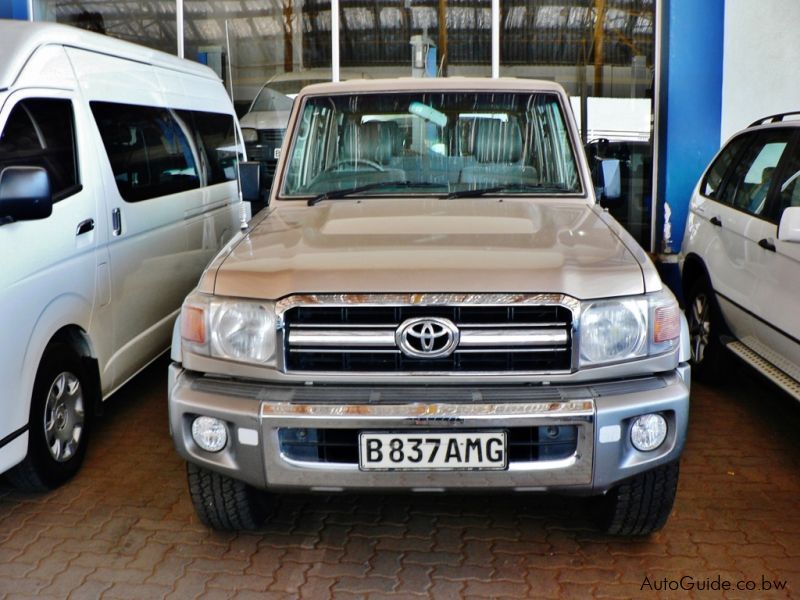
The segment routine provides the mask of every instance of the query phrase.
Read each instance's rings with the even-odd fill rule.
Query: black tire
[[[45,350],[35,377],[28,424],[29,438],[26,458],[6,474],[9,481],[16,487],[25,491],[44,492],[60,486],[75,475],[83,462],[89,438],[92,409],[91,386],[80,358],[67,344],[53,343]]]
[[[724,323],[712,289],[705,278],[700,278],[692,283],[686,296],[686,315],[689,327],[691,353],[692,375],[700,381],[715,383],[722,381],[725,375],[726,365],[725,350],[719,338],[724,330]]]
[[[679,475],[679,463],[676,461],[640,474],[622,483],[599,499],[599,519],[601,528],[609,534],[625,536],[645,536],[660,530],[665,524],[670,514],[676,494]]]
[[[196,512],[203,524],[214,529],[222,531],[257,530],[264,522],[268,514],[267,494],[256,489],[242,482],[218,473],[207,470],[191,463],[187,463],[187,475],[190,495]]]

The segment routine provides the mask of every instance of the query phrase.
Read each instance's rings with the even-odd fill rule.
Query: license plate
[[[421,432],[410,433],[390,432],[361,432],[359,436],[359,465],[361,470],[501,470],[507,468],[506,431],[474,432]]]

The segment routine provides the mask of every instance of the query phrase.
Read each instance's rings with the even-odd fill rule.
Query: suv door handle
[[[81,222],[77,227],[76,236],[80,236],[81,235],[89,232],[94,229],[94,219],[90,218]]]
[[[718,216],[713,216],[709,221],[711,224],[715,226],[720,227],[722,226],[722,222]]]
[[[767,238],[759,240],[758,245],[762,248],[769,251],[773,252],[777,251],[773,241]]]
[[[119,208],[114,208],[112,211],[112,227],[113,235],[117,236],[121,235],[122,231],[121,213]]]

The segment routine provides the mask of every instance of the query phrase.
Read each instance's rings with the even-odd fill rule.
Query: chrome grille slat
[[[467,354],[468,353],[473,353],[477,354],[482,353],[501,353],[508,352],[508,348],[478,348],[474,349],[459,349],[455,350],[455,353]],[[522,349],[520,352],[528,353],[543,352],[564,352],[570,349],[566,347],[531,347]]]
[[[327,331],[314,329],[300,332],[292,331],[288,333],[288,343],[290,347],[302,346],[331,347],[372,347],[395,346],[394,330],[380,331],[365,330],[345,333],[334,331]]]
[[[376,347],[396,347],[395,330],[361,330],[345,332],[337,330],[310,329],[303,331],[292,331],[287,335],[290,348],[307,346],[345,348]],[[544,329],[527,331],[518,329],[510,331],[495,328],[480,330],[461,329],[459,347],[489,347],[493,346],[516,347],[536,347],[567,344],[568,336],[565,330]]]
[[[366,354],[371,353],[396,354],[400,354],[399,349],[390,349],[370,348],[366,349],[360,348],[341,348],[319,347],[304,347],[302,348],[290,348],[287,350],[291,353],[336,353],[340,354],[345,353],[357,353]]]
[[[465,346],[470,347],[500,346],[511,347],[537,347],[549,345],[563,345],[567,343],[568,335],[565,330],[542,330],[533,332],[507,331],[499,329],[493,329],[481,331],[473,331],[466,329],[461,329],[461,336],[459,347]]]

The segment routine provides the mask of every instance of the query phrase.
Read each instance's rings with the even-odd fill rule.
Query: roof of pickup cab
[[[0,89],[6,89],[12,86],[30,57],[39,47],[52,44],[78,48],[127,59],[205,78],[218,80],[217,75],[208,67],[192,61],[180,59],[175,56],[104,35],[69,26],[52,23],[34,23],[15,20],[0,20],[0,55],[3,59],[0,63]]]
[[[352,79],[346,81],[316,84],[308,86],[301,91],[301,95],[309,94],[318,95],[381,92],[458,91],[480,91],[484,92],[499,91],[515,91],[532,92],[536,91],[564,93],[564,89],[560,84],[550,81],[516,78],[457,77],[437,78],[417,78],[407,77],[390,79]]]

